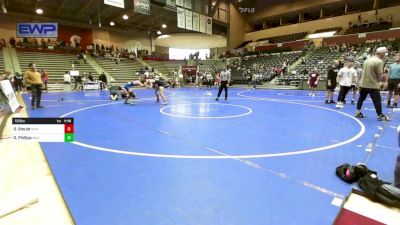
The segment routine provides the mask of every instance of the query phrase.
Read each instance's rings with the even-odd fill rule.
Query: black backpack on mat
[[[382,203],[386,205],[398,208],[400,208],[400,189],[391,185],[390,184],[390,183],[379,180],[375,174],[369,174],[359,179],[359,183],[358,181],[359,186],[363,191],[371,200]]]
[[[352,183],[357,181],[362,177],[368,174],[376,174],[376,172],[369,169],[368,168],[368,167],[362,164],[359,164],[355,166],[346,163],[336,168],[336,174],[339,178],[348,183]]]

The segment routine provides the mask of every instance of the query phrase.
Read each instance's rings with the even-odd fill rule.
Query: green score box
[[[67,142],[74,142],[74,134],[72,133],[66,133],[64,136],[64,141]]]

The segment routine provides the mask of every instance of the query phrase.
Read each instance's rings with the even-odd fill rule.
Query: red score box
[[[72,124],[65,124],[64,127],[64,132],[67,133],[74,133],[74,125]]]

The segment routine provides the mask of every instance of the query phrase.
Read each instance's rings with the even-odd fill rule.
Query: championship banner
[[[212,18],[210,17],[206,17],[206,33],[208,34],[212,34]]]
[[[121,8],[125,8],[124,5],[124,0],[104,0],[104,4],[105,4]]]
[[[183,8],[184,4],[184,0],[176,0],[176,6],[182,6]]]
[[[186,24],[186,29],[189,30],[193,30],[192,21],[192,16],[193,18],[192,11],[188,10],[185,10]]]
[[[14,114],[19,107],[20,109],[20,104],[19,104],[17,99],[10,81],[8,80],[2,80],[4,81],[0,81],[0,88],[4,95],[6,96],[8,104],[11,109]]]
[[[134,0],[134,11],[135,13],[139,13],[143,14],[150,15],[150,0]]]
[[[54,38],[58,37],[58,23],[17,23],[17,27],[16,32],[17,30],[16,36],[19,38],[30,37],[41,38],[39,37],[46,38]]]
[[[192,9],[192,0],[184,0],[184,7],[190,9]]]
[[[192,19],[193,23],[193,30],[199,32],[199,14],[194,12],[193,13],[193,21]]]
[[[185,23],[185,10],[182,8],[177,7],[177,24],[178,22],[177,26],[180,28],[186,29],[184,28],[186,28]]]
[[[199,23],[199,32],[204,33],[206,33],[206,16],[202,15],[198,16],[200,17],[199,20],[200,20]]]

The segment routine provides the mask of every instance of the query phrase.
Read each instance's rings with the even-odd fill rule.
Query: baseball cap
[[[388,51],[386,47],[379,47],[376,49],[376,53],[387,53]]]

